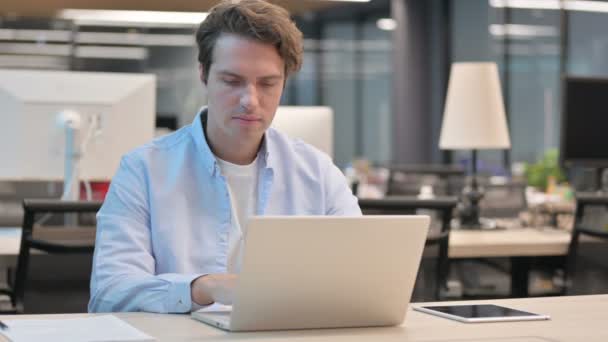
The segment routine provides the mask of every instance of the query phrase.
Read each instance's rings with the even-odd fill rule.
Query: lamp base
[[[471,185],[463,190],[463,201],[462,205],[459,209],[460,227],[461,229],[482,230],[496,229],[496,224],[494,221],[480,218],[480,209],[479,204],[484,196],[483,188],[478,185],[476,177],[476,169],[475,166],[471,181]],[[474,158],[473,159],[476,164],[476,153],[473,153]]]
[[[479,222],[475,224],[467,223],[461,221],[459,226],[458,227],[459,229],[466,230],[490,230],[503,229],[503,227],[499,226],[495,220],[484,218],[479,218]]]
[[[472,187],[466,187],[463,192],[463,202],[461,208],[460,206],[459,214],[461,226],[472,227],[472,228],[482,226],[479,215],[480,211],[479,204],[484,195],[482,189],[477,186],[476,179],[472,178]]]
[[[496,229],[496,223],[490,220],[480,219],[480,210],[479,203],[484,196],[483,188],[478,185],[477,176],[477,151],[473,148],[471,155],[471,185],[464,188],[462,198],[463,202],[459,209],[460,225],[461,229]]]

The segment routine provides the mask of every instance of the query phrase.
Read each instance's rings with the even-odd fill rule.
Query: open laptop
[[[243,331],[352,327],[399,325],[403,322],[411,296],[427,235],[430,219],[426,216],[390,216],[339,217],[335,216],[309,216],[253,217],[249,223],[241,271],[234,295],[232,310],[199,311],[191,313],[193,318],[225,330]]]

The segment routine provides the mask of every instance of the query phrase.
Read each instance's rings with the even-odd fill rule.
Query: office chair
[[[0,226],[9,227],[16,227],[21,225],[23,220],[23,199],[28,198],[59,198],[62,194],[62,185],[58,182],[32,181],[0,181]]]
[[[439,229],[434,229],[433,224],[438,222],[431,222],[431,228],[425,244],[426,247],[434,246],[438,246],[437,259],[435,266],[435,285],[433,293],[434,300],[440,300],[442,291],[447,290],[447,278],[449,271],[449,263],[448,254],[450,227],[452,217],[452,213],[457,204],[457,197],[441,197],[430,199],[419,199],[415,197],[395,196],[378,199],[359,199],[359,205],[362,211],[366,215],[378,214],[387,215],[402,215],[413,214],[420,210],[430,210],[440,212],[441,224]]]
[[[510,218],[517,219],[520,213],[526,210],[528,206],[525,192],[526,184],[522,182],[508,182],[503,184],[494,184],[490,183],[482,185],[484,189],[484,197],[480,203],[480,216],[488,218],[499,218],[506,219]]]
[[[462,187],[465,171],[462,167],[455,165],[414,165],[406,164],[402,165],[394,164],[385,166],[389,170],[389,174],[387,184],[387,196],[414,196],[418,194],[419,190],[422,185],[432,185],[435,195],[444,196],[456,196],[460,194]]]
[[[23,204],[24,214],[20,249],[17,264],[16,274],[12,290],[6,290],[2,293],[9,295],[13,307],[9,311],[20,314],[25,312],[24,298],[26,290],[32,283],[28,281],[31,254],[32,250],[50,254],[63,254],[70,255],[72,260],[74,255],[78,255],[78,260],[82,260],[83,255],[92,256],[94,249],[95,227],[88,227],[42,226],[35,224],[37,215],[45,213],[95,213],[100,209],[102,202],[88,202],[41,199],[24,199]],[[58,303],[63,307],[53,306],[48,312],[63,312],[70,306],[66,298],[60,298]],[[70,284],[68,279],[56,279],[59,287],[71,294],[66,286]],[[84,285],[81,280],[80,285],[87,290],[86,300],[88,300],[88,282],[89,272]],[[47,259],[50,255],[37,253],[36,257]],[[50,275],[49,269],[42,269],[43,274]],[[78,310],[86,311],[81,302]],[[40,292],[44,293],[50,289],[46,288]],[[67,272],[72,272],[71,267]],[[65,312],[71,312],[70,308]],[[9,283],[13,282],[9,278]]]
[[[520,213],[524,212],[528,208],[525,191],[526,183],[510,181],[503,183],[493,183],[489,177],[480,177],[480,187],[483,188],[484,196],[480,202],[480,216],[487,226],[501,229],[506,228],[521,227]],[[504,284],[508,281],[512,269],[511,260],[504,258],[473,258],[464,260],[457,260],[452,265],[463,286],[463,298],[470,299],[477,299],[494,298],[506,296]]]
[[[608,243],[608,222],[603,221],[601,217],[590,220],[585,220],[585,213],[591,211],[592,207],[597,206],[608,209],[608,194],[576,194],[576,207],[574,224],[571,235],[571,239],[566,259],[566,263],[562,292],[564,295],[572,292],[575,278],[577,274],[577,261],[580,257],[579,245],[581,237],[586,236],[607,241]],[[595,281],[603,281],[600,279],[595,279]]]

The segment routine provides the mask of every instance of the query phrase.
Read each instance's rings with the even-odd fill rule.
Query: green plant
[[[546,152],[541,160],[534,164],[526,164],[525,171],[525,176],[529,186],[533,186],[543,191],[547,189],[548,180],[550,176],[554,177],[555,181],[559,183],[566,181],[565,175],[559,164],[559,152],[555,149],[551,149],[546,151]]]

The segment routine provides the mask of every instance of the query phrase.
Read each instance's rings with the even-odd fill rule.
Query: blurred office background
[[[465,1],[435,0],[423,1],[374,0],[367,2],[311,1],[295,5],[283,0],[283,5],[294,7],[294,18],[305,35],[305,61],[302,71],[289,81],[282,101],[283,105],[324,105],[333,107],[335,115],[335,162],[342,167],[355,158],[363,157],[377,163],[398,162],[435,163],[458,160],[467,156],[440,152],[437,146],[450,63],[461,61],[494,61],[499,65],[513,146],[509,152],[484,152],[480,158],[494,172],[509,172],[511,162],[535,162],[549,149],[558,147],[560,135],[560,75],[564,73],[595,77],[608,75],[608,44],[605,35],[608,4],[596,0],[597,6],[587,11],[559,10],[559,1],[541,0],[522,2],[525,6],[510,6],[508,1],[469,0]],[[0,9],[0,67],[150,73],[157,74],[157,114],[160,124],[174,128],[189,123],[195,112],[207,100],[197,75],[196,50],[192,34],[196,26],[188,23],[97,23],[57,12],[56,4],[31,4],[8,0]],[[206,10],[213,1],[193,2],[182,1],[175,4],[150,3],[139,9],[181,10],[180,6],[192,10]],[[66,5],[123,9],[134,4],[98,1],[65,1]]]
[[[511,140],[511,149],[479,152],[479,172],[487,177],[522,175],[524,165],[536,163],[559,149],[563,92],[562,75],[608,77],[608,1],[509,0],[394,0],[342,1],[284,0],[278,2],[290,9],[297,24],[304,34],[304,64],[302,70],[288,81],[281,104],[297,106],[330,106],[334,113],[334,162],[342,169],[348,168],[355,160],[364,159],[372,165],[456,165],[466,169],[470,161],[470,151],[442,151],[438,146],[451,63],[465,61],[490,61],[498,64]],[[122,19],[94,20],[63,9],[94,9],[205,12],[215,1],[113,1],[107,0],[43,2],[7,0],[0,3],[0,68],[149,73],[157,76],[156,124],[159,129],[173,130],[190,123],[199,108],[206,103],[206,94],[199,80],[194,39],[196,20],[173,18],[140,23]],[[20,198],[42,193],[48,198],[61,195],[60,184],[0,184],[0,198]],[[20,203],[5,201],[0,207],[0,219],[5,225],[21,226]],[[603,287],[587,283],[588,291],[605,291]],[[585,183],[585,170],[579,178]],[[500,260],[493,268],[501,268]]]

